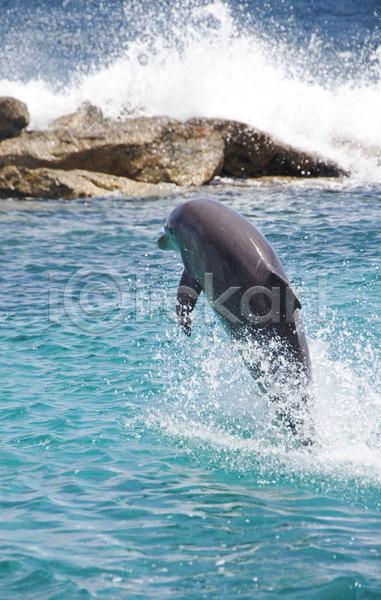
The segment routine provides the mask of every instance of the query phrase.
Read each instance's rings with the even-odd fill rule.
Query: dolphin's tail
[[[238,350],[246,366],[262,392],[270,401],[275,403],[276,409],[276,416],[296,437],[303,445],[312,446],[316,437],[311,412],[314,402],[311,387],[312,380],[310,366],[305,363],[301,356],[292,349],[287,339],[275,338],[266,332],[259,336],[256,329],[256,338],[251,332],[244,338],[236,339]]]
[[[313,398],[311,394],[307,392],[304,392],[299,399],[291,402],[280,402],[280,398],[270,398],[278,403],[276,411],[277,416],[282,422],[304,446],[312,446],[316,440],[316,433],[311,414],[311,410],[313,403]]]

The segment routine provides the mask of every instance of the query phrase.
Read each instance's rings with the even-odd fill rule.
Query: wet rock
[[[26,104],[12,97],[0,97],[0,140],[6,138],[10,138],[18,136],[22,130],[24,128],[30,123],[30,117]]]
[[[240,178],[251,178],[265,176],[321,177],[336,177],[348,175],[339,165],[312,153],[308,153],[273,139],[267,134],[240,122],[221,119],[202,118],[189,120],[188,124],[211,127],[220,133],[224,141],[224,159],[222,175]]]
[[[318,156],[292,147],[273,139],[268,135],[239,122],[220,119],[193,119],[185,123],[166,117],[152,117],[128,118],[123,121],[112,121],[104,116],[99,108],[85,102],[76,112],[53,121],[48,129],[41,131],[25,131],[16,137],[0,140],[0,196],[66,198],[100,196],[116,192],[126,195],[160,194],[159,185],[168,193],[174,184],[181,186],[197,186],[207,183],[220,174],[242,179],[269,176],[330,177],[346,174],[339,166]],[[28,122],[26,118],[20,124]]]
[[[8,166],[0,169],[0,197],[5,198],[15,197],[20,198],[32,197],[36,198],[63,199],[102,197],[113,194],[121,194],[125,196],[156,196],[173,193],[178,189],[175,185],[162,183],[158,184],[143,183],[131,180],[127,178],[75,169],[71,171],[67,171],[59,169],[40,168],[32,169],[20,166]]]
[[[23,166],[31,169],[45,167],[65,170],[80,169],[126,177],[139,181],[154,183],[167,182],[183,186],[203,185],[222,169],[224,145],[221,136],[213,128],[186,124],[165,117],[129,119],[121,123],[117,122],[108,123],[104,121],[91,127],[80,125],[73,129],[69,125],[76,118],[73,115],[65,126],[62,121],[53,129],[37,132],[25,132],[17,138],[0,142],[0,168],[9,165]]]
[[[60,117],[51,122],[49,128],[53,130],[63,129],[72,130],[91,130],[98,129],[101,127],[108,127],[112,124],[111,120],[105,118],[101,109],[93,105],[89,102],[84,102],[75,112]]]

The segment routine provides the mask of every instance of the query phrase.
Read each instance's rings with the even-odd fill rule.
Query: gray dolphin
[[[278,400],[283,407],[279,412],[295,433],[303,420],[297,415],[308,400],[307,388],[311,378],[311,363],[301,315],[301,305],[292,288],[280,261],[270,244],[258,229],[239,213],[219,202],[212,200],[197,199],[186,202],[172,210],[164,226],[165,233],[156,241],[160,249],[180,251],[184,267],[177,294],[177,315],[186,335],[191,335],[191,315],[201,290],[205,293],[214,310],[233,339],[238,342],[237,347],[250,371],[262,389]],[[288,408],[282,395],[294,398]]]

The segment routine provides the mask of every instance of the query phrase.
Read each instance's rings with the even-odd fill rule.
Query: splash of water
[[[269,483],[276,481],[312,485],[316,490],[346,495],[350,501],[357,501],[363,496],[369,500],[370,491],[381,487],[381,464],[380,460],[381,440],[381,407],[380,382],[375,380],[374,364],[378,357],[375,347],[369,344],[355,343],[353,339],[336,338],[339,351],[333,359],[326,332],[320,332],[310,344],[314,375],[313,394],[315,403],[309,408],[315,431],[315,444],[309,448],[303,447],[275,416],[276,408],[258,389],[224,332],[213,323],[205,332],[196,334],[192,340],[176,339],[176,353],[172,343],[159,351],[157,357],[166,386],[165,394],[154,408],[150,407],[144,418],[144,426],[160,431],[185,452],[199,461],[255,478],[258,482]],[[355,353],[351,362],[345,357],[348,343]]]
[[[110,117],[117,118],[132,115],[167,115],[184,120],[195,116],[220,117],[239,120],[270,133],[279,139],[338,161],[344,167],[351,171],[353,180],[357,182],[381,182],[381,122],[379,118],[379,100],[381,92],[381,52],[379,47],[361,67],[360,75],[345,78],[332,75],[332,65],[324,53],[324,45],[315,33],[303,51],[275,37],[271,38],[251,22],[249,16],[234,13],[230,5],[217,0],[206,3],[187,2],[160,10],[145,6],[134,26],[135,36],[121,40],[120,55],[85,73],[74,66],[71,80],[58,90],[41,72],[38,78],[24,82],[11,80],[0,81],[1,94],[17,97],[27,102],[32,116],[32,128],[44,127],[54,118],[74,110],[86,99],[97,105]],[[133,6],[137,17],[136,4],[125,3],[126,23],[130,19]],[[345,57],[347,63],[354,57]]]

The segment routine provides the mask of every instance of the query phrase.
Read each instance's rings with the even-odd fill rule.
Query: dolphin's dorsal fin
[[[281,321],[289,322],[293,320],[293,316],[296,309],[300,309],[302,308],[299,300],[287,279],[278,273],[272,272],[270,278],[270,283],[271,287],[278,288],[281,290],[280,297],[280,309]]]
[[[189,315],[193,310],[196,304],[199,295],[202,289],[200,284],[194,279],[186,269],[184,269],[178,288],[176,310],[179,320],[179,322],[182,327],[184,332],[187,336],[191,336],[191,319]]]

